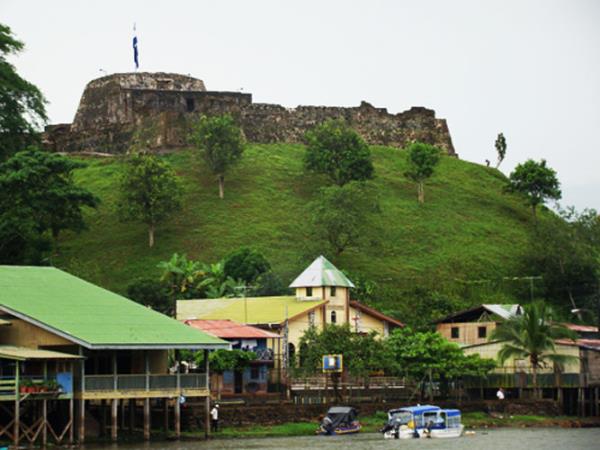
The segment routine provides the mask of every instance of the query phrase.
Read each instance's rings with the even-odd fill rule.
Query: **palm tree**
[[[490,337],[491,340],[505,342],[497,355],[502,364],[511,357],[517,359],[528,359],[530,363],[533,377],[534,395],[538,396],[537,377],[538,368],[546,367],[548,362],[561,365],[576,357],[556,353],[555,341],[559,339],[576,339],[576,334],[561,324],[552,321],[553,313],[552,309],[543,303],[539,302],[526,306],[522,315],[517,315],[506,321],[494,330]]]

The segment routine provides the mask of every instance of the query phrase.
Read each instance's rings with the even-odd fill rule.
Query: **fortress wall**
[[[434,110],[418,107],[396,114],[391,114],[384,108],[377,108],[366,102],[357,107],[299,106],[295,108],[286,108],[277,104],[252,103],[252,95],[243,93],[207,91],[201,80],[175,74],[156,74],[139,73],[110,75],[90,82],[84,92],[73,123],[47,126],[44,138],[45,147],[55,151],[74,152],[87,151],[113,153],[125,153],[131,145],[131,139],[137,133],[143,133],[152,148],[174,148],[187,145],[187,139],[192,123],[202,115],[231,114],[239,123],[248,141],[262,143],[288,142],[297,143],[303,142],[306,131],[329,119],[343,119],[351,126],[370,144],[403,147],[415,140],[437,145],[450,155],[456,155],[445,119],[436,119]]]

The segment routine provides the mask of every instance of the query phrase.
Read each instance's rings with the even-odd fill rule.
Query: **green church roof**
[[[0,266],[0,310],[4,311],[88,348],[128,348],[149,349],[188,348],[192,349],[209,348],[229,348],[229,344],[223,340],[180,323],[173,319],[130,300],[53,267]]]
[[[329,261],[325,257],[321,255],[312,262],[310,266],[303,271],[291,284],[290,287],[294,288],[303,287],[315,287],[328,286],[345,287],[352,288],[356,286],[338,269]]]

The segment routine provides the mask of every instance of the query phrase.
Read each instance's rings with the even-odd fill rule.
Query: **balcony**
[[[85,375],[84,380],[84,391],[80,394],[84,398],[126,398],[171,397],[182,395],[191,397],[208,395],[206,375],[201,374],[158,375],[129,374],[125,375]]]

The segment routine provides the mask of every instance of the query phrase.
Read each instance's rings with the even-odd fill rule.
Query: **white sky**
[[[253,94],[254,101],[295,106],[299,104],[357,106],[362,99],[395,113],[416,105],[435,109],[438,117],[447,118],[456,150],[462,159],[483,163],[486,158],[495,161],[494,139],[503,130],[508,142],[507,158],[501,169],[507,173],[526,158],[545,159],[557,171],[563,186],[563,205],[600,208],[600,0],[406,1],[242,1],[63,1],[0,0],[0,22],[7,24],[26,45],[26,51],[12,61],[23,76],[40,87],[49,101],[50,123],[71,122],[85,84],[103,73],[132,71],[132,24],[137,23],[141,70],[177,72],[203,78],[209,90],[242,90]]]

